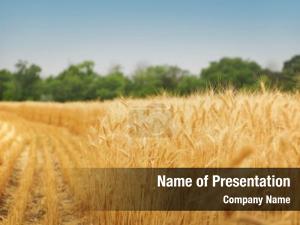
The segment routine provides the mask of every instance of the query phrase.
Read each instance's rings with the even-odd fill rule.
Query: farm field
[[[94,212],[84,213],[75,197],[78,193],[68,168],[105,167],[254,167],[300,167],[300,93],[290,94],[277,92],[247,93],[228,91],[222,94],[210,92],[181,98],[165,96],[155,97],[147,99],[119,99],[103,102],[49,103],[8,103],[4,102],[0,105],[0,224],[7,225],[50,224],[197,224],[217,225],[230,224],[262,225],[266,224],[293,225],[300,224],[300,213],[296,212],[112,212]]]

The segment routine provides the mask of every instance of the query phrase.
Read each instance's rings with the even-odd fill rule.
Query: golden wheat
[[[300,93],[291,94],[276,92],[267,92],[263,86],[263,93],[236,93],[230,90],[219,94],[211,92],[182,98],[163,96],[146,99],[127,99],[123,98],[112,101],[83,103],[0,103],[0,149],[1,155],[0,174],[0,192],[2,200],[0,204],[0,212],[5,212],[1,217],[0,223],[5,224],[157,224],[205,224],[209,225],[228,224],[284,224],[295,225],[300,224],[300,214],[296,212],[111,212],[107,211],[99,212],[80,213],[83,209],[78,200],[85,197],[77,189],[69,168],[86,167],[209,167],[300,167]],[[40,195],[37,199],[36,189]]]

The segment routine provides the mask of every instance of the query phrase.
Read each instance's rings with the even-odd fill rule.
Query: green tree
[[[0,70],[0,100],[7,100],[5,96],[5,94],[8,90],[12,82],[13,78],[13,77],[12,73],[7,70]]]
[[[174,92],[175,91],[179,81],[182,77],[188,74],[188,72],[180,69],[180,68],[173,66],[151,66],[146,68],[140,69],[136,71],[132,78],[131,91],[131,95],[141,97],[158,94],[162,91]]]
[[[179,82],[177,88],[178,93],[182,95],[188,95],[198,91],[205,90],[206,86],[205,82],[197,76],[190,75],[188,76],[183,76]]]
[[[296,55],[289,60],[285,62],[284,63],[283,69],[283,73],[285,81],[284,86],[286,90],[299,89],[300,89],[300,55]]]
[[[94,88],[96,91],[97,98],[98,98],[102,100],[108,99],[112,99],[121,96],[125,94],[125,90],[128,82],[128,80],[121,71],[119,67],[117,67],[113,69],[107,75],[102,77],[95,83]]]
[[[96,93],[93,89],[93,83],[97,81],[99,77],[94,70],[94,63],[90,61],[85,61],[75,65],[71,65],[56,77],[50,77],[45,81],[44,88],[44,96],[47,96],[47,98],[62,102],[67,101],[71,101],[90,100],[96,98]]]
[[[264,76],[268,78],[264,78],[265,82],[268,83],[269,87],[275,89],[283,90],[287,90],[287,83],[289,82],[289,78],[284,75],[281,71],[272,71],[268,69],[264,69],[262,73],[263,75]]]
[[[40,77],[41,69],[40,67],[34,64],[29,65],[27,62],[23,61],[19,61],[16,65],[16,71],[14,74],[14,84],[11,84],[11,89],[14,89],[14,93],[9,93],[11,99],[12,97],[12,100],[22,101],[27,100],[38,100],[40,96],[40,89],[39,87],[41,79]]]
[[[261,74],[262,70],[260,66],[256,63],[251,61],[246,61],[239,58],[224,58],[217,62],[212,62],[209,67],[202,70],[201,74],[201,78],[206,82],[213,88],[225,88],[229,86],[233,87],[237,89],[250,87],[256,84],[257,80]]]

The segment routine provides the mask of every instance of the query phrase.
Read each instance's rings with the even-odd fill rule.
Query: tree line
[[[259,89],[262,81],[266,88],[277,89],[283,91],[296,91],[300,89],[300,54],[284,62],[282,71],[276,72],[270,70],[262,67],[254,61],[244,60],[240,58],[230,58],[226,57],[212,63],[198,74],[193,74],[176,66],[161,65],[144,67],[137,69],[134,73],[129,76],[124,74],[121,69],[117,66],[110,70],[107,74],[103,75],[98,74],[94,69],[94,63],[91,61],[85,61],[81,63],[69,66],[57,75],[44,78],[41,77],[41,68],[37,65],[21,61],[17,62],[15,71],[11,71],[4,69],[0,70],[0,100],[7,101],[24,101],[28,100],[37,101],[57,101],[61,102],[70,101],[101,100],[111,99],[122,96],[139,97],[143,97],[161,94],[166,92],[173,95],[186,95],[211,89],[217,91],[221,91],[229,87],[238,90],[254,91]]]

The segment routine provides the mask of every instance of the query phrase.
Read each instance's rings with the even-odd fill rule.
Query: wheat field
[[[184,97],[159,96],[146,99],[119,99],[103,102],[49,103],[36,103],[32,102],[18,103],[2,102],[0,106],[0,224],[9,225],[47,224],[51,225],[66,224],[159,224],[163,225],[184,224],[224,225],[234,224],[257,225],[271,224],[276,225],[300,225],[300,213],[296,212],[129,212],[108,211],[84,213],[75,196],[80,195],[70,174],[68,168],[94,167],[168,167],[290,167],[300,167],[300,93],[291,94],[278,92],[244,93],[229,90],[220,94],[210,92]]]

